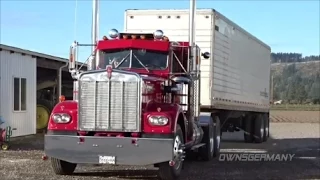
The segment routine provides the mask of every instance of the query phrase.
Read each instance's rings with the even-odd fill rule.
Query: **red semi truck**
[[[190,59],[190,46],[188,42],[170,42],[168,38],[163,37],[163,32],[159,30],[152,34],[137,34],[119,33],[113,28],[109,39],[105,38],[97,43],[97,49],[100,54],[97,70],[82,72],[78,77],[78,99],[74,101],[64,101],[56,105],[52,112],[48,127],[48,131],[45,137],[45,153],[52,160],[54,171],[58,174],[71,174],[79,163],[130,165],[146,165],[153,164],[159,167],[161,178],[166,179],[174,179],[179,176],[186,151],[197,150],[200,156],[205,160],[210,160],[219,153],[220,143],[220,124],[218,116],[211,113],[200,114],[198,100],[199,94],[200,74],[197,68],[193,69],[193,63]],[[200,49],[196,46],[196,58],[200,58]],[[208,57],[209,53],[203,53],[202,57]]]
[[[207,162],[220,153],[220,140],[223,124],[227,124],[230,130],[232,122],[241,122],[235,126],[245,129],[245,138],[247,142],[264,142],[268,137],[268,107],[264,104],[265,109],[259,109],[257,104],[246,104],[239,101],[239,106],[211,106],[202,106],[200,100],[202,96],[201,84],[203,79],[200,69],[201,62],[212,57],[211,53],[202,51],[194,42],[194,19],[195,9],[190,9],[190,34],[189,41],[174,41],[164,35],[163,30],[157,30],[153,33],[120,33],[114,29],[109,32],[109,36],[97,41],[95,34],[93,38],[94,49],[88,72],[79,72],[75,67],[75,61],[77,54],[76,47],[80,45],[76,42],[71,48],[69,68],[75,80],[74,87],[74,100],[62,101],[55,106],[49,119],[48,130],[45,136],[45,153],[50,158],[54,172],[61,175],[71,175],[78,164],[145,165],[153,165],[159,168],[159,174],[162,180],[171,180],[178,179],[181,173],[184,160],[189,154],[195,154]],[[252,109],[241,109],[241,107],[251,107]],[[94,27],[93,31],[98,28]]]

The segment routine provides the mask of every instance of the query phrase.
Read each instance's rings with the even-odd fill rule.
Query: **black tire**
[[[221,136],[221,127],[220,120],[218,116],[216,116],[213,118],[214,124],[214,146],[213,151],[214,149],[213,156],[214,157],[215,157],[219,156],[220,152]]]
[[[50,158],[52,167],[55,174],[60,175],[69,175],[73,174],[73,173],[75,170],[77,166],[77,164],[75,164],[64,161],[54,158]]]
[[[170,166],[168,162],[161,163],[157,165],[159,168],[159,175],[161,180],[178,180],[180,176],[183,166],[183,161],[181,161],[181,163],[179,167],[177,168],[174,166]],[[177,124],[176,131],[174,139],[175,140],[178,135],[184,147],[184,143],[183,132],[179,124],[178,126]],[[173,148],[174,150],[174,147]]]
[[[204,136],[202,142],[203,143],[205,143],[205,146],[200,147],[199,150],[199,155],[204,161],[208,161],[212,160],[214,153],[214,143],[215,139],[214,138],[215,134],[214,129],[214,125],[212,117],[210,118],[210,122],[208,126],[202,127],[204,132]],[[213,138],[213,142],[210,141],[210,138]]]
[[[265,127],[264,124],[264,119],[262,115],[262,113],[261,115],[260,113],[256,115],[254,121],[254,141],[257,143],[262,143],[263,141]]]
[[[255,140],[254,139],[253,133],[254,135],[253,129],[254,129],[253,125],[254,125],[252,116],[250,115],[246,115],[243,120],[244,120],[244,127],[243,125],[244,133],[244,141],[247,143],[251,143]]]
[[[267,113],[263,115],[264,123],[264,130],[263,141],[266,142],[268,140],[269,136],[269,129],[270,125],[269,114]]]

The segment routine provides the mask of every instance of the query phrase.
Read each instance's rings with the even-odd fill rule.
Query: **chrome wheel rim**
[[[183,145],[179,136],[176,136],[174,142],[174,146],[173,150],[174,154],[174,167],[175,169],[179,169],[182,163],[183,159]]]
[[[260,131],[261,135],[261,139],[264,135],[264,129],[265,131],[264,127],[264,123],[261,123]]]
[[[217,147],[219,150],[220,146],[220,143],[221,139],[220,132],[219,133],[217,136]]]
[[[210,139],[210,151],[212,154],[214,147],[214,139],[213,132],[211,132]]]

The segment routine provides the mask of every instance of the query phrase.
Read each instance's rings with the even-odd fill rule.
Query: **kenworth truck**
[[[232,41],[225,36],[217,34],[211,37],[224,38],[228,42],[233,44],[229,46],[230,59],[212,59],[217,51],[212,48],[210,52],[204,52],[194,42],[195,25],[194,21],[195,15],[194,0],[191,0],[190,17],[190,31],[188,41],[175,41],[162,30],[157,30],[153,33],[139,32],[132,33],[128,32],[122,33],[113,28],[109,33],[109,37],[105,36],[97,41],[97,2],[94,0],[93,49],[88,70],[80,73],[75,67],[77,52],[77,47],[82,45],[76,42],[71,46],[69,68],[74,80],[74,100],[63,100],[55,106],[49,120],[48,130],[45,136],[45,154],[50,158],[54,172],[61,175],[71,175],[78,164],[141,165],[153,165],[159,168],[159,175],[161,179],[166,180],[178,179],[182,171],[184,160],[188,155],[196,155],[205,161],[209,161],[220,153],[221,122],[228,123],[241,122],[234,125],[245,130],[245,138],[247,142],[264,142],[268,137],[268,114],[269,104],[267,93],[269,89],[270,49],[262,44],[256,43],[240,30],[238,26],[233,25],[233,33],[229,34],[229,38],[238,38]],[[216,39],[210,42],[216,44],[221,41]],[[214,67],[211,62],[218,63]]]

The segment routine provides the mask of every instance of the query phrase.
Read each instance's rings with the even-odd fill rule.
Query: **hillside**
[[[275,63],[271,65],[271,74],[273,77],[273,101],[282,100],[286,103],[297,104],[303,104],[307,103],[320,104],[320,61],[309,61],[307,62],[285,63]]]
[[[282,74],[283,70],[287,67],[294,64],[297,71],[298,72],[304,77],[309,77],[320,73],[320,61],[310,61],[306,62],[288,63],[273,63],[271,66],[271,72],[274,76]]]

